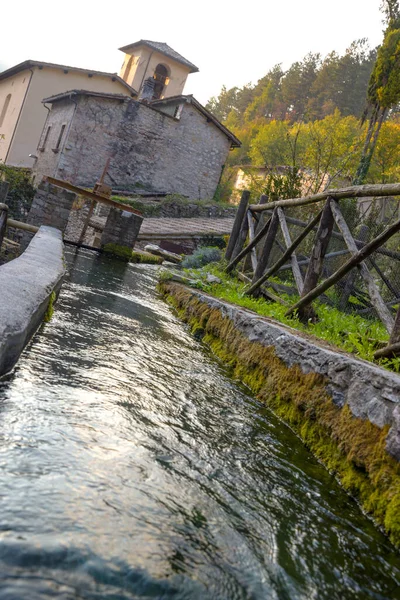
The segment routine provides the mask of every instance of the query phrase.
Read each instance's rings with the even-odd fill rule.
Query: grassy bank
[[[388,342],[389,336],[383,324],[379,320],[370,319],[354,314],[347,314],[323,303],[314,303],[318,318],[318,322],[305,324],[295,317],[285,317],[287,306],[260,298],[254,298],[245,295],[246,285],[233,276],[225,275],[223,263],[214,263],[200,269],[189,269],[185,271],[189,278],[197,281],[197,286],[209,293],[221,299],[253,311],[262,316],[274,319],[279,322],[323,340],[342,350],[349,352],[363,359],[376,362],[373,358],[374,352]],[[400,358],[381,359],[378,364],[398,373],[400,372]],[[286,296],[280,292],[280,297],[290,305],[296,301],[296,296]],[[220,283],[208,283],[207,278],[208,273],[220,279]]]

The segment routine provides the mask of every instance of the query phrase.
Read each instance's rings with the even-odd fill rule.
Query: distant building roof
[[[74,89],[69,91],[68,91],[57,94],[42,100],[42,103],[47,103],[51,104],[64,99],[69,98],[73,96],[92,96],[117,100],[125,101],[129,99],[126,95],[121,94],[117,94],[105,92],[99,92],[87,90],[80,90]]]
[[[174,96],[160,100],[153,101],[148,105],[155,108],[162,106],[166,106],[169,104],[175,104],[182,101],[192,104],[197,110],[205,116],[208,122],[211,122],[224,133],[227,137],[231,139],[232,143],[232,147],[240,147],[241,143],[239,139],[228,129],[210,112],[202,105],[191,95],[182,95],[178,96]]]
[[[120,48],[120,50],[127,53],[131,50],[140,46],[145,45],[154,50],[190,68],[190,73],[198,72],[199,70],[197,66],[196,66],[170,47],[168,44],[162,42],[158,42],[147,40],[141,40],[139,41]]]
[[[0,72],[0,81],[14,75],[19,72],[35,66],[59,69],[67,72],[69,71],[85,73],[89,75],[98,75],[108,77],[115,81],[117,81],[125,87],[132,97],[134,96],[138,96],[138,92],[128,84],[120,77],[116,74],[89,69],[74,67],[51,63],[41,61],[37,61],[29,59],[12,67],[4,71]]]

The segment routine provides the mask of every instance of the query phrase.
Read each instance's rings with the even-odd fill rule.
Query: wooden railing
[[[345,277],[356,267],[365,285],[371,304],[390,335],[389,345],[375,353],[377,358],[400,353],[400,307],[395,318],[383,298],[368,265],[372,266],[387,286],[393,288],[390,281],[372,258],[373,252],[400,260],[400,253],[381,247],[400,230],[400,219],[395,221],[368,243],[354,238],[340,208],[340,199],[366,197],[375,198],[400,196],[400,184],[356,186],[327,191],[312,196],[269,202],[265,196],[261,196],[259,204],[249,204],[250,194],[247,190],[243,192],[225,255],[228,262],[227,273],[231,272],[242,261],[250,267],[251,277],[241,274],[241,278],[250,283],[245,294],[257,296],[261,293],[271,300],[283,301],[266,287],[270,279],[289,261],[299,299],[287,308],[286,316],[296,314],[304,322],[317,317],[312,302]],[[305,206],[319,203],[324,203],[317,214],[306,223],[287,217],[285,209]],[[302,274],[296,252],[302,242],[314,230],[316,235],[307,261],[307,271]],[[320,282],[325,259],[341,254],[350,254],[349,258],[332,274]],[[283,238],[282,256],[269,266],[279,229]],[[347,249],[335,253],[327,254],[329,244],[332,237],[341,238]],[[301,224],[303,230],[293,240],[287,222]],[[269,216],[265,223],[261,217],[264,212]]]

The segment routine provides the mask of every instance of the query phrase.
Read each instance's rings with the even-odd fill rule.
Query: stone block
[[[143,219],[143,217],[120,209],[112,208],[109,213],[101,239],[100,246],[110,253],[129,258],[138,236]]]
[[[76,198],[76,194],[56,186],[45,181],[42,181],[33,200],[31,208],[26,222],[39,227],[43,225],[53,227],[64,233],[67,225],[72,206]],[[24,232],[21,241],[21,248],[24,250],[34,235]]]

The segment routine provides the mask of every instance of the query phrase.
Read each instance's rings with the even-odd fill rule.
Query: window
[[[167,67],[161,64],[158,64],[155,70],[153,77],[156,81],[154,89],[153,99],[159,99],[164,91],[164,86],[168,85],[169,79],[169,73]]]
[[[173,114],[174,118],[179,119],[181,115],[183,107],[183,104],[180,104],[175,107],[174,116]]]
[[[11,94],[8,94],[5,99],[2,110],[0,116],[0,127],[2,126],[8,109],[11,99]]]
[[[59,152],[60,147],[63,136],[66,126],[64,123],[61,128],[59,136],[57,142],[56,147],[52,150],[55,152]]]
[[[46,144],[48,140],[51,128],[51,126],[48,126],[43,142],[42,146],[38,149],[43,152],[45,150]]]

